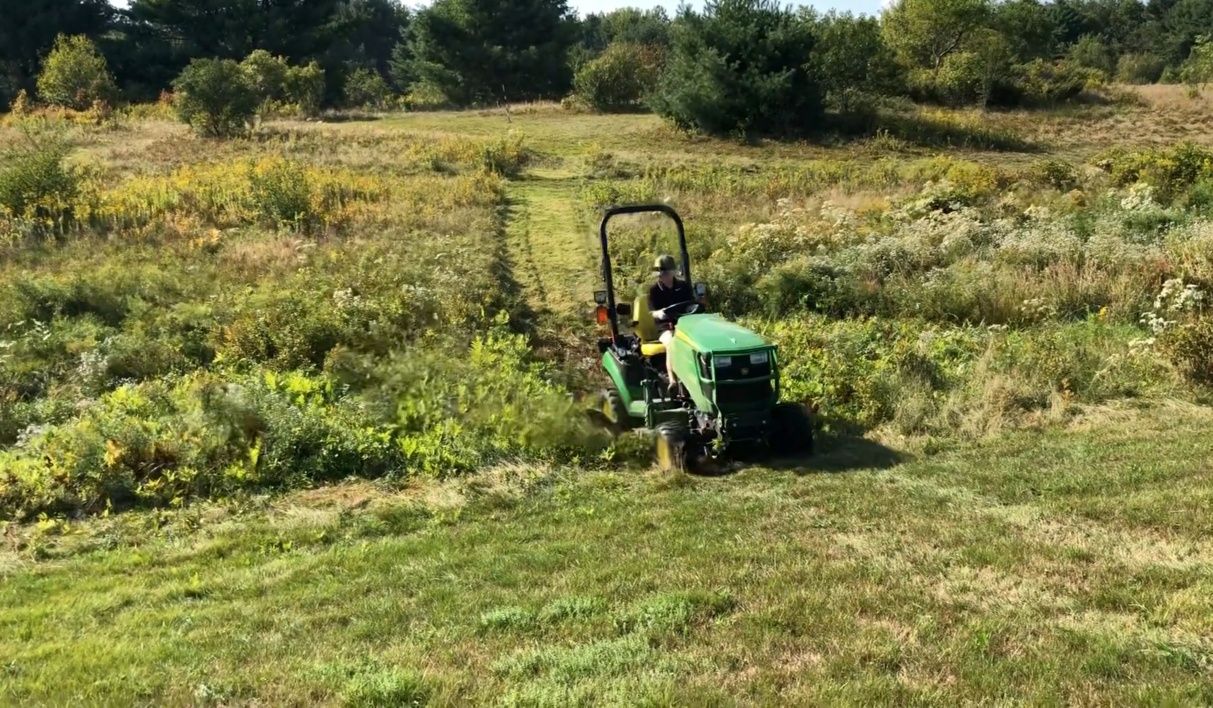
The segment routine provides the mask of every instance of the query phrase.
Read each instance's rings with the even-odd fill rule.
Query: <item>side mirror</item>
[[[696,282],[693,287],[696,299],[701,300],[707,296],[708,290],[707,284],[702,282]]]
[[[616,303],[616,311],[617,315],[624,317],[629,317],[632,313],[632,305],[629,303]]]

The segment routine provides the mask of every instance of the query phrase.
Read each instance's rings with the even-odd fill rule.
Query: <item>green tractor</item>
[[[802,455],[812,451],[813,425],[807,409],[797,404],[780,402],[779,356],[776,347],[759,335],[706,310],[706,284],[693,284],[694,300],[666,307],[664,321],[675,326],[671,352],[659,340],[660,330],[648,307],[647,288],[643,288],[633,302],[617,302],[609,248],[608,224],[615,216],[655,213],[666,215],[676,224],[683,280],[691,284],[691,266],[683,223],[677,212],[667,205],[633,205],[608,208],[599,224],[604,290],[595,293],[598,321],[607,327],[610,335],[600,339],[601,363],[611,385],[603,394],[601,414],[619,431],[642,426],[656,432],[657,459],[662,469],[706,473],[718,469],[723,460],[755,454]],[[666,356],[673,356],[672,369],[678,384],[669,385]],[[631,333],[621,332],[620,317],[629,318]]]

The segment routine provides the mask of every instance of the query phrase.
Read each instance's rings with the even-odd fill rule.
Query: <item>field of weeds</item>
[[[871,138],[820,143],[738,143],[677,134],[649,115],[580,116],[546,104],[501,111],[393,115],[338,123],[269,122],[247,139],[208,142],[158,119],[128,119],[102,128],[9,120],[0,129],[0,623],[0,695],[22,702],[138,700],[177,703],[615,703],[964,701],[1024,698],[1047,702],[1208,702],[1210,553],[1207,547],[1208,389],[1213,379],[1213,160],[1203,103],[1149,89],[1133,100],[1040,113],[904,110]],[[813,407],[822,431],[821,454],[707,480],[650,473],[644,436],[608,437],[580,413],[597,388],[590,310],[597,272],[593,227],[604,204],[655,200],[670,202],[685,217],[697,279],[709,283],[712,306],[780,343],[786,396]],[[671,231],[641,218],[616,231],[613,256],[622,288],[641,287],[655,252],[673,251]]]

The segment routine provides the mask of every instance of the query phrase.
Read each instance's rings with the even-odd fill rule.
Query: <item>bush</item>
[[[507,177],[516,177],[530,161],[530,152],[524,147],[522,135],[510,135],[496,141],[484,144],[482,148],[482,166],[486,172]]]
[[[613,43],[600,55],[579,68],[574,77],[574,87],[575,95],[595,110],[604,112],[632,110],[642,105],[654,88],[659,77],[662,63],[660,50],[635,44]]]
[[[312,201],[312,189],[305,170],[298,165],[284,160],[267,160],[252,167],[249,176],[252,202],[261,215],[276,225],[302,226],[312,223],[315,217]]]
[[[506,331],[501,320],[490,331],[470,342],[443,341],[386,359],[350,354],[334,357],[330,374],[264,370],[204,372],[121,386],[69,420],[34,433],[23,447],[0,452],[0,518],[19,518],[42,512],[97,512],[112,506],[179,504],[192,498],[259,489],[278,489],[340,479],[354,473],[369,478],[393,474],[447,476],[514,459],[574,461],[598,455],[606,449],[608,437],[590,426],[566,391],[551,382],[547,368],[533,361],[526,338]]]
[[[260,103],[260,97],[240,64],[228,59],[194,59],[173,82],[175,94],[175,106],[180,119],[191,126],[200,134],[207,137],[231,137],[247,131]]]
[[[904,79],[893,52],[884,39],[879,22],[876,18],[831,12],[818,20],[815,29],[816,43],[813,50],[814,65],[832,105],[844,112],[854,110],[856,103],[869,96],[899,94],[905,91]]]
[[[241,66],[252,88],[256,93],[263,104],[284,100],[286,92],[286,84],[289,68],[285,58],[272,55],[266,50],[259,49],[254,51],[241,62]]]
[[[1141,85],[1158,82],[1166,66],[1166,61],[1157,55],[1141,53],[1129,53],[1121,56],[1118,61],[1116,71],[1116,80],[1122,83]]]
[[[1012,57],[1009,45],[1003,37],[989,30],[974,36],[964,45],[964,49],[947,54],[935,68],[921,68],[910,73],[910,94],[929,101],[951,105],[1007,103],[1005,96],[1008,85],[1008,77],[1012,75]]]
[[[1151,186],[1157,198],[1167,203],[1179,198],[1195,185],[1213,179],[1213,150],[1191,143],[1183,143],[1170,148],[1125,152],[1114,152],[1104,157],[1099,163],[1110,173],[1113,183],[1119,186],[1129,186],[1139,183]]]
[[[350,72],[346,79],[344,89],[344,106],[351,108],[382,109],[387,105],[391,93],[387,83],[377,71],[360,67]]]
[[[801,134],[816,128],[821,114],[821,89],[810,65],[814,43],[811,24],[770,0],[723,0],[708,4],[702,14],[687,10],[674,26],[672,48],[664,75],[652,103],[654,109],[679,127],[714,134]]]
[[[1180,70],[1180,75],[1185,83],[1195,90],[1203,86],[1213,82],[1213,38],[1206,36],[1199,36],[1192,48],[1189,56]]]
[[[284,95],[287,102],[296,107],[300,114],[309,117],[313,117],[319,115],[322,105],[325,89],[325,72],[317,62],[313,61],[303,66],[290,67],[287,72],[285,80]]]
[[[1091,77],[1088,73],[1073,63],[1064,61],[1052,62],[1038,59],[1016,68],[1013,91],[1017,94],[1017,104],[1032,106],[1048,106],[1072,99],[1080,94],[1086,87]]]
[[[1185,377],[1191,382],[1204,386],[1213,386],[1213,318],[1206,316],[1172,327],[1163,334],[1159,342],[1162,349]]]
[[[39,95],[43,102],[80,111],[86,110],[96,102],[112,103],[117,95],[117,90],[105,59],[88,37],[59,35],[45,60],[37,81]]]
[[[52,134],[39,136],[30,133],[26,147],[11,150],[1,156],[0,165],[0,218],[14,218],[35,221],[46,227],[60,225],[72,219],[75,197],[79,189],[80,177],[64,163],[71,147],[60,136]]]
[[[1099,37],[1092,35],[1082,35],[1070,48],[1067,55],[1068,59],[1078,66],[1099,71],[1105,79],[1111,78],[1116,68],[1116,57],[1114,53]]]

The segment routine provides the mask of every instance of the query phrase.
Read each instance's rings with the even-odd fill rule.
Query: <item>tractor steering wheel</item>
[[[685,315],[696,314],[701,308],[700,303],[693,301],[683,301],[685,302],[676,303],[661,310],[665,315],[663,322],[672,324],[676,322],[678,318]]]

